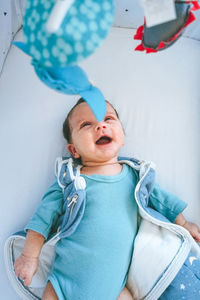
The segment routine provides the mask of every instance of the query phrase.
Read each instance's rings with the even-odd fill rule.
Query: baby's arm
[[[37,270],[38,264],[38,259],[44,242],[48,237],[52,229],[55,231],[58,228],[54,227],[59,217],[62,213],[63,203],[63,192],[56,181],[46,192],[42,199],[42,200],[35,213],[27,225],[25,229],[27,231],[27,235],[24,248],[21,255],[19,257],[15,262],[14,265],[15,272],[18,277],[23,280],[25,285],[30,285],[33,276]]]
[[[36,273],[38,265],[38,259],[45,239],[42,235],[34,231],[30,230],[28,230],[24,247],[22,254],[18,257],[14,264],[14,267],[16,276],[23,280],[25,285],[27,286],[31,284],[32,278],[35,273]]]
[[[150,196],[149,199],[149,205],[158,211],[170,220],[171,222],[176,224],[182,226],[188,230],[194,239],[198,242],[200,242],[200,231],[199,227],[195,224],[187,221],[182,214],[183,210],[185,209],[187,205],[175,195],[166,191],[165,190],[160,188],[158,184],[156,184],[153,191]]]
[[[200,228],[195,224],[187,221],[183,215],[183,214],[180,213],[177,217],[175,221],[175,224],[182,226],[187,229],[195,240],[196,242],[200,242]]]

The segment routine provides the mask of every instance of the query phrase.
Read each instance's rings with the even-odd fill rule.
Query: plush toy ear
[[[134,49],[140,51],[146,51],[146,53],[156,52],[164,49],[170,46],[182,35],[183,31],[189,24],[195,20],[195,17],[191,10],[196,10],[200,8],[199,4],[195,1],[192,1],[193,5],[192,8],[190,3],[178,2],[175,3],[176,15],[176,19],[171,21],[154,26],[150,27],[146,27],[145,22],[144,25],[139,27],[134,37],[134,39],[143,41],[143,42]]]
[[[37,74],[41,81],[51,88],[60,92],[67,94],[78,94],[87,102],[95,116],[98,121],[100,121],[104,118],[106,111],[106,105],[104,96],[98,88],[92,85],[88,79],[87,74],[78,66],[71,66],[63,68],[56,67],[48,68],[41,67],[34,59],[32,63]]]
[[[90,88],[86,90],[80,92],[81,97],[85,100],[90,107],[96,118],[98,122],[102,121],[105,115],[106,111],[106,104],[105,99],[101,91],[96,87],[92,85],[90,85]]]
[[[12,44],[19,48],[21,50],[28,55],[30,55],[30,53],[29,53],[27,45],[23,42],[12,42]]]

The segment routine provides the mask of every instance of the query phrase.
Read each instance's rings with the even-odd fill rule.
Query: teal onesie
[[[136,173],[132,168],[124,163],[121,173],[113,176],[93,175],[89,176],[83,175],[86,181],[86,203],[84,215],[77,229],[69,237],[61,239],[56,245],[56,254],[51,273],[49,278],[60,300],[116,300],[116,299],[125,285],[134,245],[134,240],[137,233],[137,206],[134,195],[134,191],[138,180]],[[47,192],[35,214],[25,229],[31,229],[41,233],[47,238],[52,226],[62,212],[63,195],[61,189],[56,182]],[[151,204],[155,206],[154,198],[152,198],[154,203]]]

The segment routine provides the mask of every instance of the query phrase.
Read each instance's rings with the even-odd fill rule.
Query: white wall
[[[25,1],[27,0],[1,0],[0,7],[0,26],[1,30],[0,41],[0,75],[8,52],[10,48],[10,45],[16,33],[20,28],[22,24],[22,17],[24,9]]]
[[[199,184],[200,175],[199,168],[199,129],[200,97],[198,85],[200,74],[200,41],[181,38],[173,47],[157,54],[148,55],[132,51],[138,43],[132,40],[134,29],[118,29],[114,28],[102,47],[92,56],[82,64],[89,76],[118,110],[126,132],[126,144],[121,154],[129,155],[154,161],[157,165],[158,179],[162,186],[174,192],[190,204],[185,214],[190,219],[199,223],[199,215],[200,211],[199,198],[200,191]],[[39,202],[44,191],[54,180],[53,172],[55,158],[64,152],[65,144],[61,134],[62,123],[69,109],[75,102],[74,97],[60,94],[48,88],[40,82],[31,66],[29,57],[12,46],[11,50],[7,58],[0,81],[0,134],[1,140],[0,173],[1,183],[0,240],[1,258],[3,254],[3,245],[6,238],[12,233],[23,228]],[[5,271],[2,258],[0,264],[0,272],[1,299],[12,300],[18,298],[10,287]],[[21,40],[21,33],[16,37]]]

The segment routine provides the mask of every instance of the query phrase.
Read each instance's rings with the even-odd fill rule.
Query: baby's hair
[[[69,112],[63,124],[63,134],[65,139],[66,139],[68,143],[71,143],[71,135],[70,122],[70,118],[75,108],[80,104],[85,102],[86,101],[82,98],[80,98],[77,102],[72,108]],[[107,100],[106,99],[106,103],[108,103],[114,110],[118,119],[119,119],[119,117],[118,113],[111,103]]]

